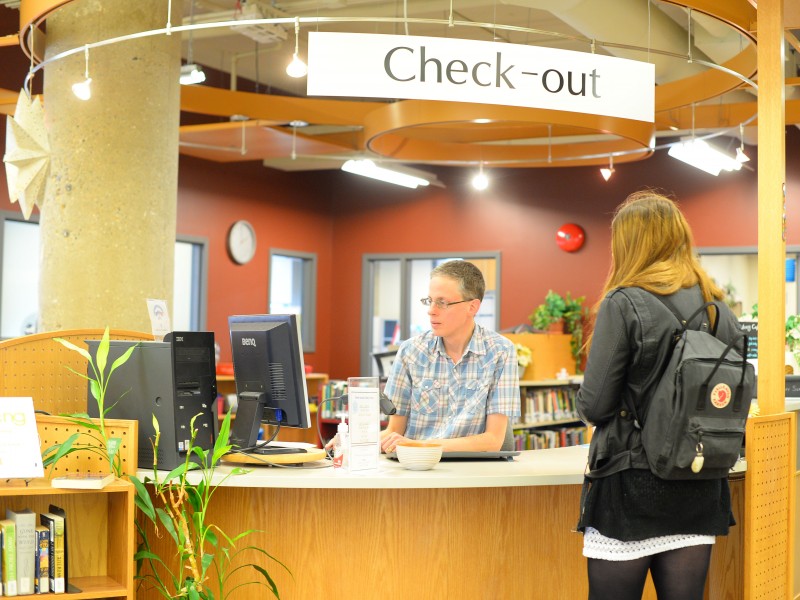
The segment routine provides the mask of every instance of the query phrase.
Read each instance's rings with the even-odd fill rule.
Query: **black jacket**
[[[577,397],[578,412],[583,420],[596,426],[590,445],[588,477],[601,477],[629,468],[649,469],[630,407],[636,407],[636,414],[641,414],[658,382],[662,366],[666,364],[673,334],[678,327],[675,317],[665,305],[651,294],[639,288],[621,288],[609,292],[602,302],[598,313],[583,383]],[[684,318],[691,316],[704,302],[698,286],[679,290],[668,298]],[[717,302],[722,307],[716,336],[727,343],[743,336],[736,318],[723,302]],[[693,329],[710,326],[706,312],[687,325]]]

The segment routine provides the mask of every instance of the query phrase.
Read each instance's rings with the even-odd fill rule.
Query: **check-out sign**
[[[523,45],[447,38],[395,35],[309,32],[309,62],[307,95],[457,101],[548,109],[624,118],[648,122],[654,122],[654,65],[647,63],[595,54]]]

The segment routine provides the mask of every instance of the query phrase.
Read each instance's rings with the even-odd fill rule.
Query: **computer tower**
[[[214,344],[214,334],[210,332],[173,332],[166,336],[164,342],[110,340],[108,361],[109,365],[133,345],[137,346],[126,363],[116,369],[111,377],[105,398],[106,409],[110,407],[107,418],[138,420],[138,468],[150,469],[153,465],[155,433],[153,415],[158,421],[160,436],[156,465],[159,470],[171,470],[184,462],[191,434],[191,420],[195,417],[194,426],[198,431],[194,446],[207,450],[212,450],[218,431],[216,408],[217,393]],[[98,417],[97,403],[88,390],[88,415]],[[90,353],[95,357],[99,340],[88,340]]]

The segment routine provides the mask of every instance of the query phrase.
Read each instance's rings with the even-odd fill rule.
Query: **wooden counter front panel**
[[[256,543],[285,563],[292,570],[293,578],[274,565],[264,565],[276,581],[284,600],[303,600],[328,597],[383,600],[508,599],[577,600],[588,597],[586,562],[581,553],[583,536],[571,532],[577,520],[580,489],[579,485],[497,488],[376,490],[219,488],[208,521],[219,525],[229,536],[248,528],[264,531],[246,542]],[[727,545],[738,545],[738,528],[732,529],[733,539],[719,539],[713,556],[711,598],[734,598],[741,579],[740,556]],[[231,598],[267,597],[266,591],[247,586],[234,593]],[[650,582],[644,599],[656,600]],[[247,580],[237,575],[236,583]],[[140,593],[139,598],[154,597]]]

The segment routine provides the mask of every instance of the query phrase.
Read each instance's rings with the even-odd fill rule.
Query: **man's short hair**
[[[482,301],[485,293],[485,282],[481,271],[473,264],[464,260],[452,260],[441,264],[433,269],[431,273],[431,278],[436,277],[446,277],[455,280],[459,285],[464,300],[478,299]]]

